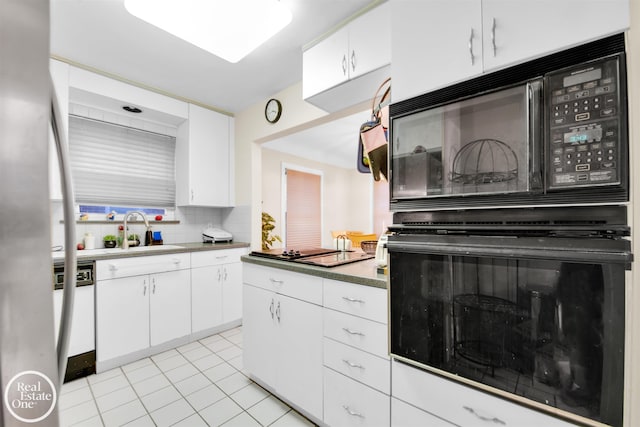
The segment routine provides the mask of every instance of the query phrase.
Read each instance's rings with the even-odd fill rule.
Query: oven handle
[[[593,263],[602,264],[624,264],[626,269],[630,269],[633,256],[630,250],[630,242],[625,240],[614,241],[598,239],[569,239],[547,238],[495,238],[484,236],[473,242],[467,238],[456,236],[430,236],[429,241],[388,241],[387,246],[389,254],[406,253],[463,256],[520,259],[555,259],[560,261]]]

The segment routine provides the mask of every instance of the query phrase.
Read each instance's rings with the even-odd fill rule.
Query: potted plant
[[[138,234],[130,234],[128,237],[129,242],[136,242],[134,243],[129,243],[129,246],[139,246],[140,244],[140,240]]]
[[[117,245],[117,239],[115,235],[108,234],[103,237],[103,241],[105,249],[106,248],[115,248]]]
[[[275,227],[275,220],[272,216],[265,212],[262,212],[262,250],[266,250],[271,249],[271,245],[276,241],[282,242],[281,238],[277,235],[271,235],[271,233]]]

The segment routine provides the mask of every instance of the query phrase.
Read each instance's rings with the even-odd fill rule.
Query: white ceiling
[[[302,47],[328,32],[338,24],[372,3],[377,3],[381,0],[280,0],[292,11],[293,19],[287,27],[236,64],[229,63],[132,16],[127,13],[121,0],[51,0],[51,53],[73,62],[231,113],[235,113],[302,80]],[[211,25],[224,18],[212,16]]]

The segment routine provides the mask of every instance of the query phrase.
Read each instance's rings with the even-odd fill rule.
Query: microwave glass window
[[[392,129],[392,198],[414,198],[463,195],[482,193],[499,193],[527,191],[529,187],[528,171],[530,152],[528,125],[528,103],[526,85],[507,89],[442,106],[394,119]]]
[[[599,419],[603,373],[603,348],[607,347],[603,313],[606,301],[605,284],[607,277],[606,266],[556,261],[544,261],[404,253],[400,256],[392,253],[391,319],[391,350],[392,354],[529,399],[590,418]]]

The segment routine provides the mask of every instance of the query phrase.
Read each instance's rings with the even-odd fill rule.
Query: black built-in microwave
[[[390,181],[391,209],[397,211],[570,204],[581,205],[628,202],[628,167],[626,66],[623,35],[619,34],[477,78],[391,105],[390,144]]]

